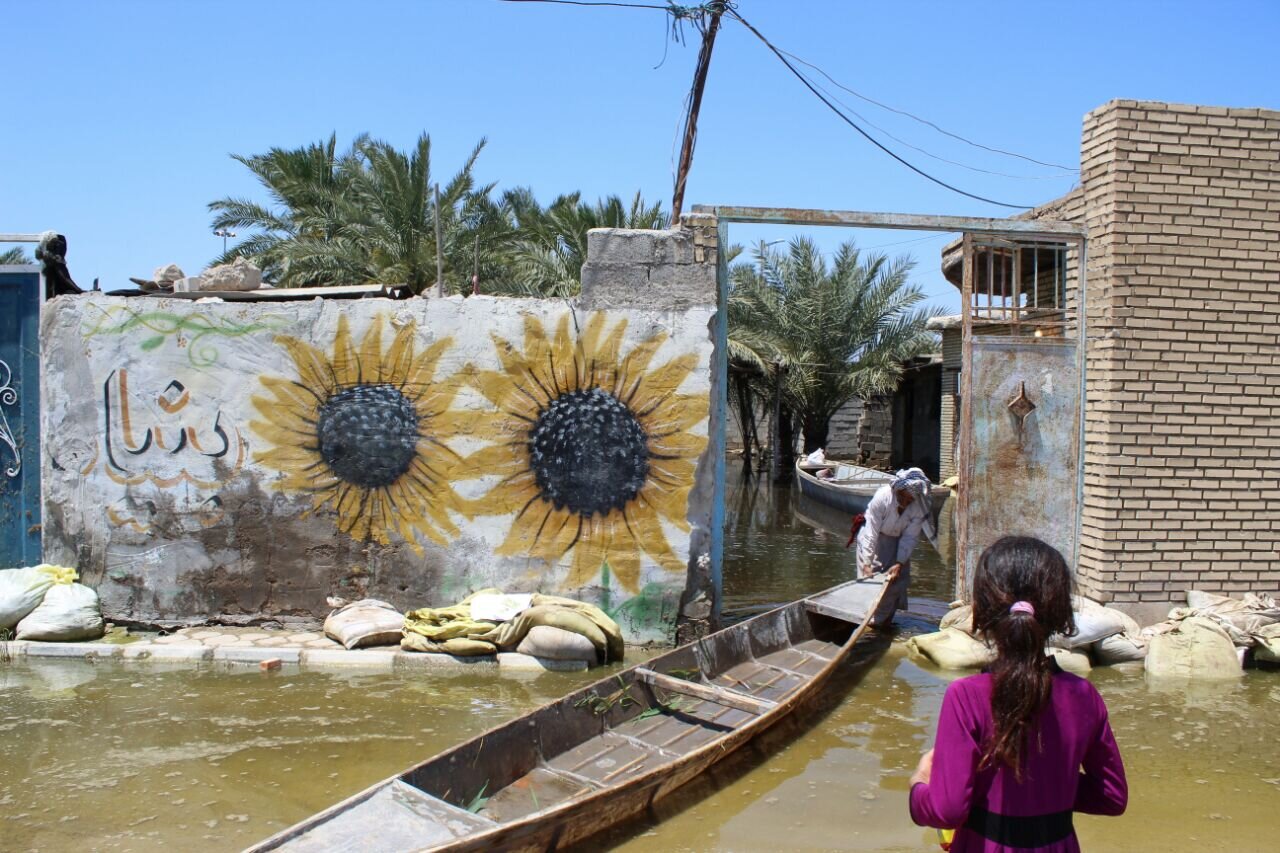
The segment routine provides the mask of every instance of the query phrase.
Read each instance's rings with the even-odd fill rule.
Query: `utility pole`
[[[444,297],[443,263],[439,189],[438,183],[433,186],[435,222],[436,264],[437,271],[436,288],[438,297]]]
[[[710,21],[704,34],[695,72],[689,115],[686,124],[674,189],[671,218],[671,227],[677,227],[680,221],[687,177],[692,163],[698,117],[715,39],[719,28],[721,16],[725,10],[725,0],[713,0],[705,5],[710,11]]]

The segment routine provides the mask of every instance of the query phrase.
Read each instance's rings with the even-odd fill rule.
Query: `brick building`
[[[1280,393],[1275,386],[1280,380],[1280,111],[1115,100],[1087,114],[1083,125],[1080,185],[1069,194],[1029,213],[1028,217],[1086,222],[1088,229],[1088,323],[1085,485],[1079,581],[1082,592],[1153,620],[1192,588],[1239,594],[1248,591],[1280,592]],[[955,407],[954,359],[945,360],[948,337],[958,342],[958,330],[943,329],[942,469],[947,476]],[[954,283],[960,282],[957,250],[944,249],[944,270]]]

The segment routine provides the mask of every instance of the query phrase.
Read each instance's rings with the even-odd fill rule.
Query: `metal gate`
[[[39,384],[39,313],[42,289],[39,268],[32,266],[0,266],[0,569],[41,562],[40,519]]]
[[[996,236],[967,233],[964,239],[963,322],[957,568],[957,594],[968,599],[978,559],[985,548],[1004,535],[1032,535],[1056,547],[1074,569],[1078,565],[1083,483],[1084,369],[1084,240],[1045,235]]]

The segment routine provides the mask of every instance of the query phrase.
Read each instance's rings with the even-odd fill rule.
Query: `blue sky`
[[[209,227],[208,202],[225,194],[263,198],[246,170],[227,156],[313,142],[335,131],[343,144],[362,131],[404,146],[428,130],[439,174],[451,173],[479,137],[489,138],[477,175],[502,186],[529,185],[545,200],[575,188],[590,196],[637,191],[669,204],[678,123],[696,55],[696,33],[683,46],[669,42],[662,12],[502,3],[496,0],[177,2],[15,0],[1,14],[0,76],[9,92],[0,139],[0,232],[56,229],[69,236],[71,272],[86,287],[96,276],[110,289],[172,261],[195,273],[221,248]],[[961,136],[1053,163],[1078,166],[1081,118],[1113,97],[1280,108],[1280,1],[1194,2],[1181,0],[900,2],[740,0],[738,9],[769,38],[864,95],[918,114]],[[952,194],[895,164],[838,121],[744,27],[728,21],[716,44],[687,202],[991,215],[1010,211]],[[977,194],[1030,205],[1069,191],[1075,175],[973,148],[832,88],[844,102],[889,133],[942,158],[1022,179],[966,171],[886,139],[887,144],[938,177]],[[917,257],[915,279],[940,306],[955,306],[954,293],[936,271],[941,238],[902,232],[827,231],[814,234],[828,249],[844,238]],[[734,241],[785,239],[796,229],[736,226]]]

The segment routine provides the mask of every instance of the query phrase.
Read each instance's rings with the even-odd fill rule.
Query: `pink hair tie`
[[[1034,617],[1035,613],[1033,605],[1026,601],[1018,601],[1010,606],[1010,613],[1024,613]]]

